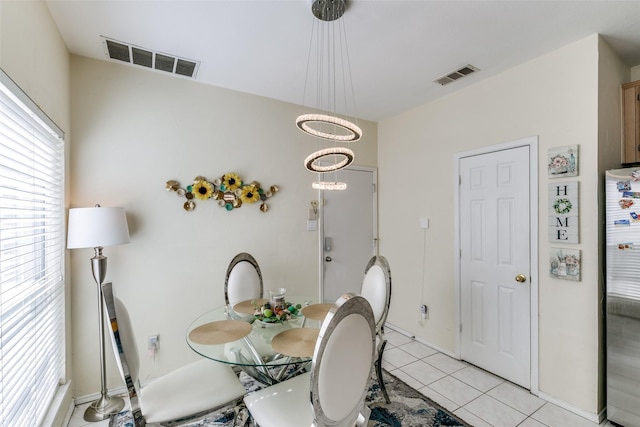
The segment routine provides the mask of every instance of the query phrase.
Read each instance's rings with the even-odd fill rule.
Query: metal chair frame
[[[243,262],[247,262],[251,264],[256,271],[258,275],[260,282],[260,299],[264,294],[264,288],[263,279],[259,265],[255,258],[251,254],[243,252],[236,255],[231,261],[228,267],[226,272],[224,289],[225,303],[228,307],[230,305],[228,288],[229,286],[229,278],[233,270],[239,263]]]
[[[376,338],[373,312],[369,303],[364,297],[353,294],[345,294],[337,300],[324,319],[316,343],[310,372],[245,396],[245,403],[255,421],[263,427],[301,427],[308,419],[311,427],[328,427],[367,426],[371,411],[365,400],[374,359]],[[271,416],[282,412],[283,417]],[[287,414],[287,407],[293,411]]]
[[[137,375],[138,365],[137,354],[132,358],[126,355],[122,337],[120,332],[122,328],[119,325],[118,319],[120,315],[122,326],[127,325],[127,329],[130,322],[128,318],[128,312],[122,302],[114,296],[112,282],[102,284],[104,303],[109,320],[112,342],[118,366],[126,386],[133,417],[134,427],[144,427],[147,423],[145,416],[142,412],[139,397],[139,387]],[[217,403],[206,409],[180,418],[159,422],[164,426],[172,426],[199,419],[214,411],[230,404],[235,405],[237,418],[238,412],[242,407],[242,400],[245,390],[237,377],[237,385],[234,383],[236,397],[222,403]],[[230,370],[230,374],[225,380],[231,379],[234,372]],[[213,363],[217,362],[203,360],[202,362]],[[135,342],[134,336],[127,338]],[[121,320],[126,316],[127,320]],[[208,381],[204,377],[202,381]]]
[[[377,358],[375,364],[376,375],[378,379],[379,385],[384,396],[386,403],[390,403],[390,401],[383,378],[382,367],[383,354],[387,343],[384,332],[384,326],[387,318],[391,300],[392,286],[391,273],[389,264],[386,258],[380,255],[376,255],[370,259],[365,269],[364,276],[366,276],[370,269],[374,266],[378,266],[384,274],[386,298],[384,309],[380,317],[376,323],[377,349]]]

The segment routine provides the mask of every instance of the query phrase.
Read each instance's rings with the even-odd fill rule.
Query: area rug
[[[376,380],[372,378],[367,395],[367,403],[372,411],[367,427],[471,427],[470,425],[459,419],[396,377],[385,371],[384,376],[386,386],[391,402],[387,404]],[[241,411],[239,416],[235,417],[234,407],[227,407],[208,415],[204,419],[184,425],[187,427],[232,427],[236,426],[251,427],[260,427],[253,423],[245,408]],[[112,416],[109,427],[134,427],[130,410]],[[259,389],[260,385],[242,372],[240,378],[249,392]]]

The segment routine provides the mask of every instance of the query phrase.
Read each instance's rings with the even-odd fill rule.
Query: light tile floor
[[[473,366],[450,357],[399,333],[387,328],[385,332],[388,342],[384,355],[383,367],[388,371],[445,408],[475,427],[597,427],[597,424],[534,396],[522,388]],[[108,427],[108,421],[88,423],[82,419],[86,404],[75,408],[68,427]],[[605,421],[600,427],[615,427],[610,423]]]
[[[597,427],[597,424],[534,396],[524,389],[467,363],[452,358],[397,332],[385,328],[385,334],[388,342],[383,359],[383,367],[388,371],[465,421],[475,427]],[[601,427],[615,427],[610,423],[605,421]]]

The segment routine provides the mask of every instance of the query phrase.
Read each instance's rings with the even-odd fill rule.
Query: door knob
[[[526,281],[526,276],[522,274],[518,274],[515,278],[516,281],[522,283]]]
[[[328,255],[325,259],[326,262],[331,262],[332,260],[333,259],[329,256]]]

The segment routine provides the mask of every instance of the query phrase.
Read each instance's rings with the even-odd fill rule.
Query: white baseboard
[[[75,405],[81,405],[87,403],[93,402],[101,397],[101,392],[89,394],[87,395],[79,396],[75,398]],[[127,388],[123,385],[122,386],[108,390],[107,393],[111,396],[116,396],[127,395]]]
[[[394,325],[385,322],[385,328],[388,328],[397,332],[431,348],[439,352],[451,357],[460,360],[459,356],[452,352],[448,350],[442,348],[434,344],[415,337],[416,336],[407,331]]]
[[[74,405],[71,393],[71,382],[68,382],[59,386],[53,399],[47,411],[47,413],[42,423],[43,426],[60,427],[66,427],[72,414]]]
[[[558,399],[543,392],[538,393],[538,397],[546,401],[573,413],[594,423],[599,424],[605,419],[606,412],[606,408],[602,410],[598,414],[589,412],[583,410]]]
[[[65,427],[68,426],[72,416],[75,408],[75,404],[73,399],[71,399],[71,400],[67,406],[67,407],[63,420],[61,427]]]

